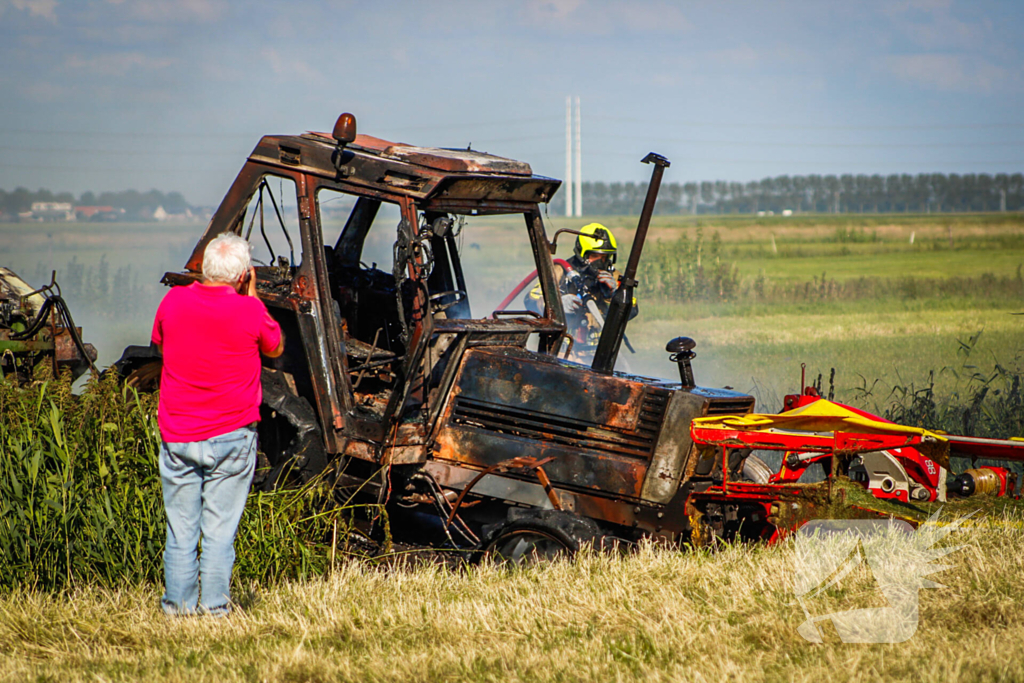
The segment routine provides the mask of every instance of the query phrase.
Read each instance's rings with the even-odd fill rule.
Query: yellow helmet
[[[583,234],[577,236],[574,249],[574,255],[585,260],[588,254],[595,253],[607,255],[611,263],[614,263],[617,250],[617,242],[610,230],[598,223],[592,223],[585,226],[579,231]]]

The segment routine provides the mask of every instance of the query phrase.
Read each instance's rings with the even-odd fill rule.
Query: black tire
[[[551,561],[562,557],[571,557],[587,544],[599,549],[611,545],[609,539],[593,520],[564,511],[511,508],[509,512],[507,521],[489,534],[484,544],[484,556],[497,562],[520,565]]]

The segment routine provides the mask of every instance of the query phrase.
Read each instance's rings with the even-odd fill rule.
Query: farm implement
[[[785,396],[783,413],[703,417],[692,420],[690,433],[699,454],[696,472],[712,483],[690,497],[689,510],[699,540],[740,537],[773,540],[815,517],[840,515],[849,518],[888,516],[894,514],[913,522],[914,503],[946,502],[949,496],[1019,496],[1017,473],[1004,466],[978,465],[954,477],[950,473],[950,457],[1017,462],[1024,462],[1024,439],[999,440],[968,437],[896,424],[861,410],[821,398],[813,387],[807,387],[802,394]],[[774,472],[753,451],[781,452],[780,466]],[[800,484],[815,464],[822,468],[824,482]],[[856,502],[847,499],[849,492],[859,489],[871,495]],[[888,501],[898,505],[881,507],[872,501]]]
[[[54,376],[67,369],[75,379],[91,367],[98,356],[93,346],[82,341],[80,328],[76,327],[68,307],[62,296],[54,274],[49,285],[34,289],[9,269],[0,267],[0,376],[14,375],[21,383],[32,379],[35,369],[40,363],[49,362]]]

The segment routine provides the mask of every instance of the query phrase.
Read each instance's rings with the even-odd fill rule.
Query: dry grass
[[[111,592],[87,588],[63,597],[17,591],[0,599],[0,671],[2,680],[127,680],[252,681],[601,680],[796,680],[1021,680],[1024,676],[1024,532],[1019,524],[972,528],[957,539],[967,547],[948,558],[953,568],[933,577],[949,588],[922,590],[919,630],[908,642],[893,645],[809,644],[795,632],[804,617],[791,592],[793,546],[728,548],[718,553],[684,553],[648,547],[624,558],[586,555],[575,561],[510,571],[486,565],[458,572],[435,567],[384,569],[352,561],[329,579],[246,592],[243,610],[224,620],[194,619],[168,620],[157,611],[157,590],[150,586]],[[877,596],[855,581],[825,598],[825,611],[877,604]]]

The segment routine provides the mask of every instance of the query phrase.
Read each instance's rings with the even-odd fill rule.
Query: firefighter
[[[588,360],[593,357],[612,295],[618,286],[618,277],[614,266],[617,253],[617,242],[611,231],[600,223],[591,223],[581,228],[575,243],[573,256],[568,261],[572,269],[562,274],[559,281],[563,309],[566,315],[567,331],[574,337],[573,356],[579,360]],[[539,283],[526,295],[525,304],[528,309],[542,314],[544,306],[542,291]],[[634,297],[630,320],[638,314],[638,308]]]

